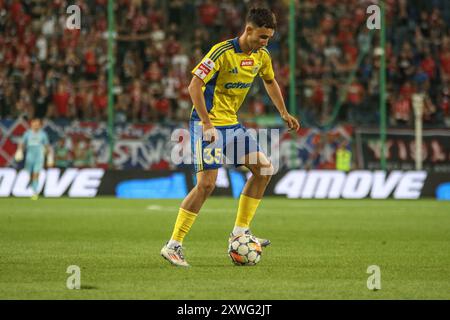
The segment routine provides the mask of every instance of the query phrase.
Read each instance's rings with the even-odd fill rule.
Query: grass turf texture
[[[407,201],[343,200],[290,200],[278,198],[263,199],[252,226],[255,235],[272,239],[272,245],[263,251],[261,262],[255,267],[237,267],[232,264],[227,254],[227,239],[233,225],[238,201],[227,198],[210,198],[185,241],[187,260],[193,267],[186,269],[172,267],[158,253],[170,235],[176,217],[179,200],[120,200],[111,198],[83,199],[42,199],[31,201],[27,199],[8,198],[0,200],[0,299],[450,299],[450,202],[439,202],[432,200]],[[81,290],[67,290],[66,285],[68,265],[78,265],[81,269]],[[381,290],[371,292],[366,286],[369,275],[366,271],[369,265],[378,265],[381,269]]]

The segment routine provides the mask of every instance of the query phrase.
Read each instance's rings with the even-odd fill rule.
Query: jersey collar
[[[239,44],[239,38],[237,37],[232,40],[232,43],[234,47],[235,52],[237,53],[241,53],[243,52]]]
[[[234,47],[235,53],[243,53],[243,52],[239,44],[239,37],[237,37],[232,40],[232,43]],[[259,50],[253,50],[252,53],[255,53]]]

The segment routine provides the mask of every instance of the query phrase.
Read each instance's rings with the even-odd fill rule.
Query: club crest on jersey
[[[240,64],[241,67],[253,66],[254,64],[254,60],[252,59],[244,59],[246,60],[242,60]]]
[[[214,67],[215,63],[211,60],[212,59],[206,58],[199,66],[194,73],[196,75],[201,79],[203,80],[210,72]]]

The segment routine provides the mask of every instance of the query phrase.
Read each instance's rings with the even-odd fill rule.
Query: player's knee
[[[199,182],[197,186],[198,191],[199,191],[203,194],[208,195],[212,193],[215,187],[215,181],[211,180],[203,180]]]
[[[262,174],[261,176],[262,178],[265,182],[267,184],[269,183],[273,175],[273,168],[267,167],[269,168],[262,168]]]
[[[274,169],[271,163],[267,165],[265,165],[259,166],[256,174],[257,178],[262,180],[266,182],[267,183],[269,183],[274,173]]]

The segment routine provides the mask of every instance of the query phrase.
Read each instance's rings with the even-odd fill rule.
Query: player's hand
[[[14,158],[16,162],[19,162],[23,160],[23,152],[19,147],[16,152]]]
[[[48,161],[47,162],[47,168],[53,168],[54,166],[54,162]]]
[[[291,130],[297,131],[300,129],[300,125],[297,119],[288,113],[286,113],[281,115],[282,118],[286,123],[289,129],[289,131],[293,131]]]
[[[217,132],[215,127],[210,123],[206,124],[203,124],[203,140],[209,142],[213,142],[217,140]]]
[[[54,157],[52,153],[49,153],[47,156],[47,166],[48,168],[52,168],[54,165]]]

